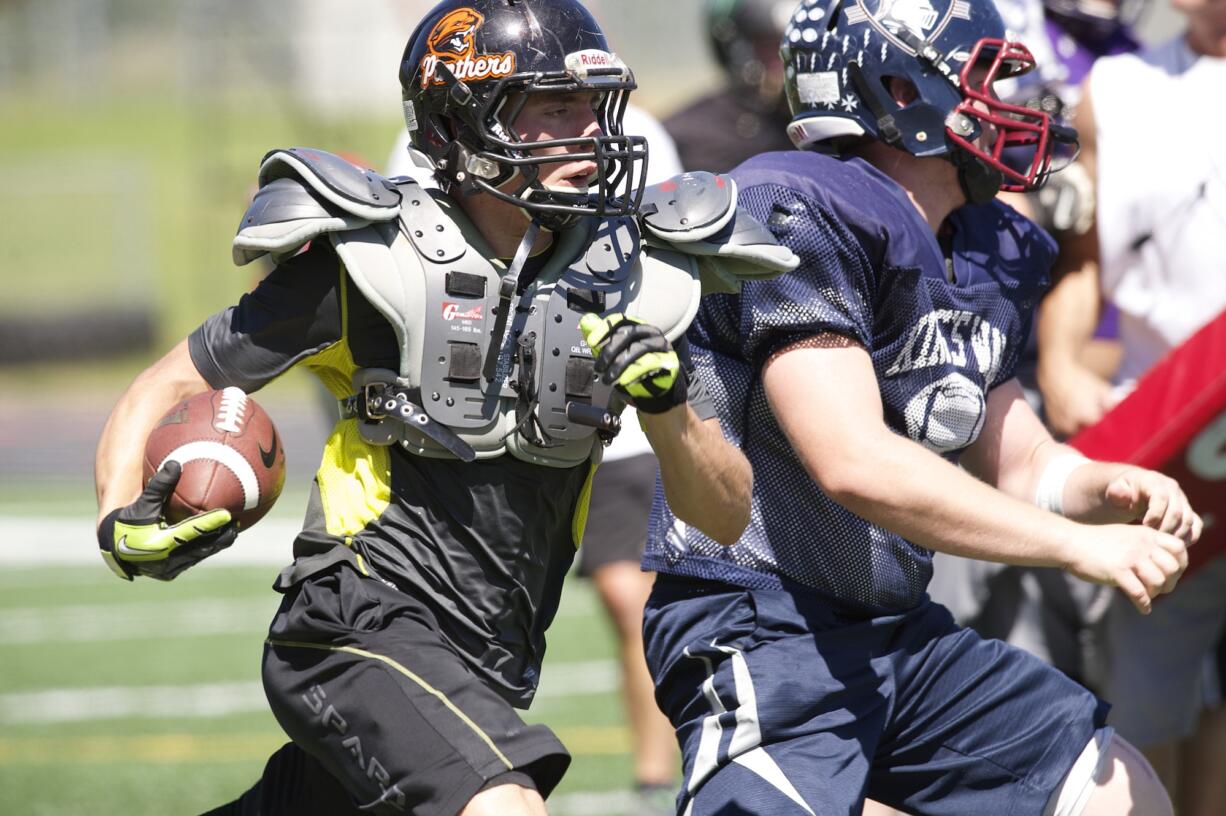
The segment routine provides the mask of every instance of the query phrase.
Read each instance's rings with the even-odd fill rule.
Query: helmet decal
[[[485,16],[474,9],[465,7],[452,11],[440,19],[427,37],[427,53],[421,63],[421,80],[424,87],[430,83],[441,84],[442,80],[436,77],[437,68],[440,63],[446,64],[458,80],[478,80],[508,76],[515,72],[516,60],[514,52],[505,52],[501,54],[477,54],[475,35],[485,22]]]
[[[878,0],[876,12],[870,11],[865,0],[856,0],[855,4],[848,7],[846,12],[848,23],[854,25],[868,23],[885,37],[889,42],[910,54],[915,54],[914,42],[932,40],[940,36],[952,20],[971,20],[970,4],[965,0],[955,0],[947,6],[943,15],[935,8],[930,0]]]
[[[470,8],[462,8],[445,15],[430,33],[427,43],[430,52],[436,56],[450,55],[456,58],[475,50],[474,36],[477,29],[484,23],[484,16]]]
[[[895,32],[904,27],[919,36],[923,36],[934,28],[938,20],[938,14],[929,0],[882,0],[878,13],[877,20],[888,30]]]

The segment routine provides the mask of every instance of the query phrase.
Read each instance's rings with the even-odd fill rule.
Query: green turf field
[[[279,597],[269,589],[276,567],[214,567],[185,574],[173,584],[119,582],[101,564],[48,571],[12,567],[0,575],[0,814],[7,816],[192,815],[240,794],[257,776],[267,755],[283,740],[261,697],[258,667],[263,633]],[[552,725],[575,755],[575,763],[556,795],[554,814],[619,813],[616,792],[630,785],[628,739],[613,681],[613,643],[589,586],[572,580],[553,630],[540,698],[528,718]]]

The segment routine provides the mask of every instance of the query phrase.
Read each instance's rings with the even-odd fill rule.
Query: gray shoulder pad
[[[737,188],[732,177],[704,172],[688,172],[647,188],[642,201],[643,222],[649,232],[666,241],[674,244],[705,240],[725,227],[733,217],[736,208]]]
[[[801,260],[787,247],[781,244],[764,225],[739,206],[724,228],[700,241],[674,242],[656,241],[675,250],[697,257],[704,293],[739,291],[741,281],[748,279],[766,279],[794,270]]]
[[[358,229],[375,222],[391,221],[399,214],[400,190],[371,171],[362,171],[330,152],[296,149],[268,153],[262,164],[259,178],[260,188],[242,220],[232,246],[233,261],[241,266],[270,253],[275,263],[292,255],[308,242],[321,235]]]
[[[395,185],[371,170],[362,170],[339,156],[322,150],[303,148],[291,148],[287,150],[274,150],[267,154],[262,162],[259,174],[259,183],[261,187],[276,179],[288,177],[302,180],[324,199],[342,210],[374,222],[393,220],[399,212],[400,194]]]

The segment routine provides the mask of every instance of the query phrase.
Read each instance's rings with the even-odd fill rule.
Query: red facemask
[[[961,90],[964,98],[947,119],[947,134],[955,144],[1003,174],[1005,180],[1000,189],[1011,192],[1025,192],[1041,187],[1052,170],[1052,153],[1057,143],[1076,145],[1076,131],[1053,123],[1047,114],[1030,108],[1003,102],[996,97],[992,85],[998,80],[1024,73],[1035,66],[1035,58],[1022,43],[986,38],[979,41],[960,73]],[[995,132],[996,136],[987,149],[967,139],[971,132],[971,123],[978,123],[981,132]],[[983,65],[989,66],[982,76],[972,80],[971,75],[975,68]]]

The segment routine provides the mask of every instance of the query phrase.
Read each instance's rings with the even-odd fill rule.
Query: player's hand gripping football
[[[181,475],[181,465],[171,459],[150,480],[140,497],[133,503],[115,510],[104,517],[97,530],[98,540],[104,560],[118,576],[130,581],[138,575],[169,581],[196,563],[231,545],[238,535],[228,510],[214,510],[193,516],[175,525],[168,525],[163,520],[164,505],[172,493]]]
[[[581,317],[580,326],[586,342],[596,355],[595,371],[606,384],[611,384],[639,410],[650,414],[663,413],[686,402],[687,394],[686,374],[674,349],[660,329],[619,313],[602,317],[592,312]]]

